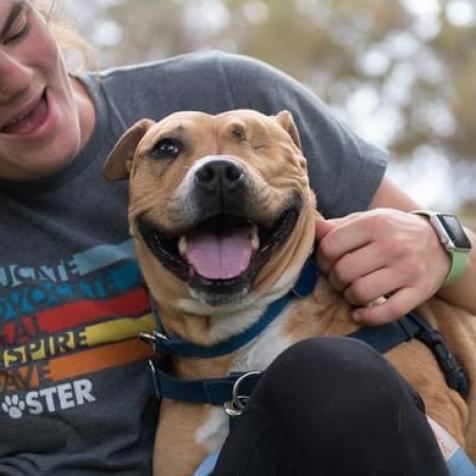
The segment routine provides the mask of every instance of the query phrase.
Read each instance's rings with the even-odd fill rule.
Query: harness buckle
[[[153,392],[155,396],[158,400],[161,400],[162,396],[161,390],[160,389],[159,378],[157,374],[157,370],[155,364],[152,359],[148,359],[148,363],[150,372],[151,372],[151,376]]]
[[[160,340],[164,341],[168,340],[168,337],[160,332],[154,331],[153,333],[141,332],[139,334],[139,338],[143,341],[150,345],[152,348],[154,355],[157,355],[157,342]]]
[[[249,395],[243,394],[239,394],[239,390],[240,386],[248,379],[255,376],[258,376],[262,373],[259,371],[249,371],[240,376],[233,384],[232,395],[232,399],[225,402],[224,407],[225,412],[228,416],[233,417],[240,416],[242,413],[250,397]]]
[[[157,342],[157,337],[153,334],[148,333],[144,332],[140,332],[139,335],[140,339],[149,344],[155,344],[156,340]]]
[[[454,355],[449,349],[442,335],[435,329],[427,330],[429,329],[420,328],[416,335],[416,337],[429,347],[439,364],[445,376],[446,381],[449,387],[459,392],[464,398],[468,391],[467,377],[463,368],[458,363]]]
[[[162,394],[160,388],[159,378],[157,372],[156,366],[154,362],[153,358],[148,358],[148,364],[152,385],[153,393],[159,401],[162,397]],[[154,356],[158,355],[157,354],[157,342],[159,338],[162,338],[160,333],[155,332],[151,334],[144,332],[140,332],[139,335],[140,339],[150,345]]]

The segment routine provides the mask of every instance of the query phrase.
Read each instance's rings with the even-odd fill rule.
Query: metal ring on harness
[[[142,341],[145,342],[151,346],[154,355],[158,354],[157,353],[157,343],[159,339],[163,340],[167,340],[168,338],[167,336],[159,332],[155,331],[151,334],[152,333],[143,332],[139,332],[139,336]]]
[[[143,341],[148,342],[157,342],[158,339],[167,340],[168,338],[167,336],[159,332],[155,331],[151,334],[146,332],[141,332],[140,331],[139,336]]]
[[[233,385],[232,394],[232,400],[225,402],[224,409],[227,415],[231,417],[235,417],[241,415],[250,397],[249,395],[239,395],[239,387],[245,380],[251,376],[260,374],[260,371],[249,371],[238,378]]]

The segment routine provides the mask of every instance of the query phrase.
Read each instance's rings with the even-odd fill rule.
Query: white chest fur
[[[262,371],[267,368],[272,361],[294,342],[284,334],[283,328],[286,320],[286,316],[291,309],[287,308],[281,314],[274,322],[269,325],[263,333],[242,349],[233,364],[230,372],[243,372],[255,370]],[[197,431],[195,437],[195,441],[206,448],[210,452],[215,451],[222,446],[228,434],[229,426],[229,417],[222,407],[214,407],[209,410],[209,415],[206,421]]]

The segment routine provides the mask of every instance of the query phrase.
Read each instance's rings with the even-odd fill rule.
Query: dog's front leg
[[[208,405],[192,404],[165,399],[162,402],[155,442],[153,462],[154,476],[191,476],[209,453],[217,450],[225,436],[228,428],[225,414],[222,408],[212,408]]]

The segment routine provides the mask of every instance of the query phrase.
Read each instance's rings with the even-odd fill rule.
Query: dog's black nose
[[[199,168],[195,173],[195,179],[197,186],[210,192],[225,192],[223,193],[234,191],[242,185],[244,181],[244,172],[240,165],[232,161],[220,159],[208,162]]]

